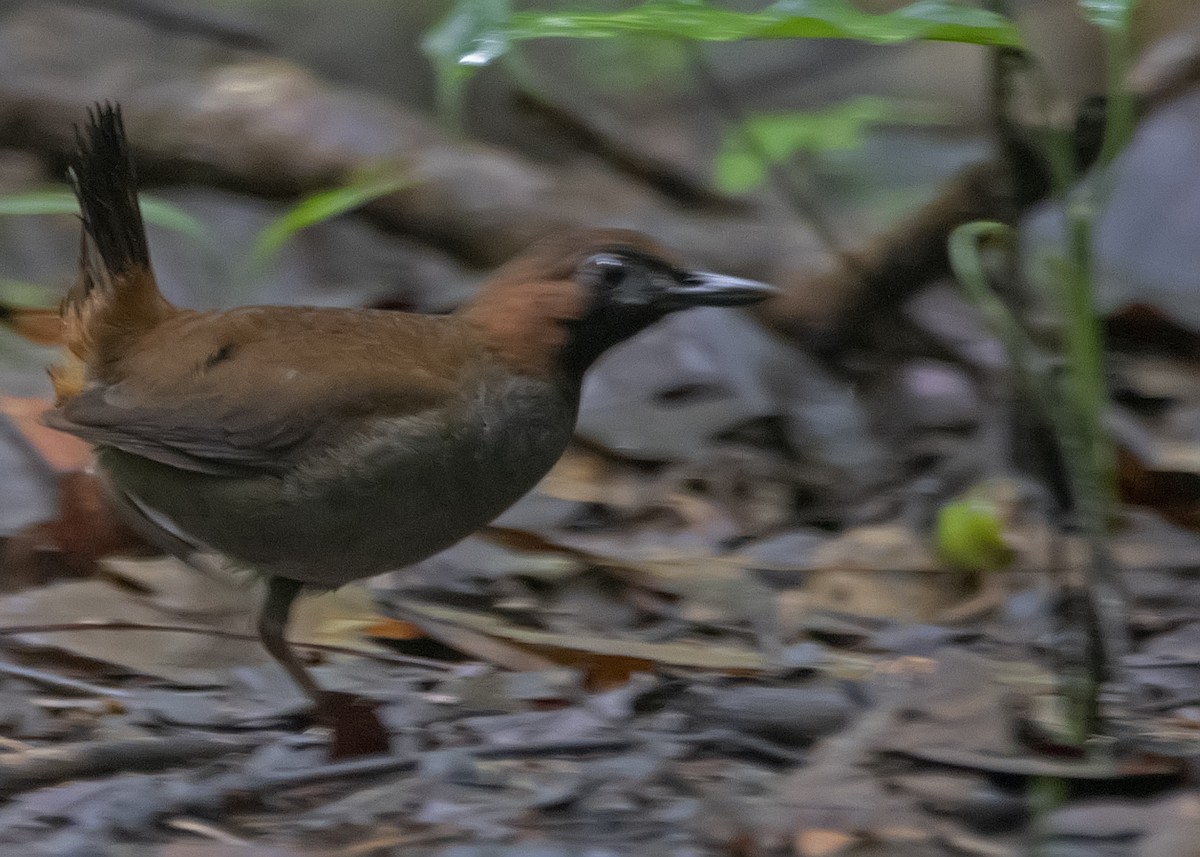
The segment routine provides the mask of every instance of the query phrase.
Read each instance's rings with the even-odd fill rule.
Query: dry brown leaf
[[[598,557],[591,557],[597,564],[608,566],[627,581],[684,600],[683,615],[694,622],[728,622],[753,620],[775,614],[774,593],[749,572],[735,558],[675,553],[661,557],[610,563]]]
[[[117,554],[140,556],[152,555],[160,552],[126,526],[116,513],[96,478],[90,474],[78,471],[65,473],[58,478],[58,509],[55,519],[31,526],[6,541],[3,552],[4,581],[1,588],[12,591],[35,585],[44,585],[57,579],[87,577],[95,572],[98,559]]]
[[[797,832],[793,841],[794,853],[800,857],[834,857],[847,851],[862,840],[860,836],[833,829],[806,828]]]
[[[1150,461],[1141,459],[1127,448],[1117,447],[1117,477],[1119,490],[1123,501],[1156,510],[1170,521],[1191,529],[1200,529],[1200,494],[1196,491],[1199,452],[1195,446],[1176,442],[1171,450],[1166,450],[1167,444],[1157,444],[1156,451],[1163,459]]]
[[[864,526],[849,530],[837,538],[817,547],[812,558],[812,565],[815,569],[873,571],[881,570],[936,571],[940,566],[932,552],[920,537],[909,528],[894,523]]]
[[[428,636],[453,649],[478,660],[496,665],[509,670],[534,672],[554,668],[557,664],[553,661],[536,653],[526,647],[496,638],[485,633],[444,622],[439,622],[425,618],[419,623]]]
[[[897,824],[880,828],[873,831],[873,835],[884,842],[909,844],[920,842],[927,842],[933,837],[929,831],[910,825]]]
[[[710,645],[694,642],[652,643],[626,639],[578,634],[563,634],[509,624],[495,615],[425,603],[409,603],[402,606],[405,617],[430,631],[437,638],[441,624],[483,634],[509,644],[514,644],[556,664],[581,668],[598,676],[626,676],[632,672],[645,671],[657,665],[692,667],[730,674],[744,675],[758,673],[766,667],[763,655],[751,649],[725,645]]]
[[[369,624],[362,630],[369,638],[402,641],[408,641],[428,638],[427,634],[421,627],[410,622],[389,618],[384,618]]]
[[[195,634],[134,630],[80,630],[22,635],[22,639],[34,644],[60,649],[93,660],[119,665],[137,674],[158,677],[183,686],[207,687],[227,683],[233,668],[266,664],[270,659],[253,638],[234,640]],[[157,608],[146,599],[108,581],[97,579],[59,584],[0,598],[0,628],[45,623],[100,621],[124,621],[147,625],[179,624],[179,619]],[[249,617],[229,616],[210,623],[218,629],[242,632],[250,631]]]
[[[109,578],[57,584],[0,598],[0,628],[63,622],[125,621],[142,625],[180,625],[248,635],[244,640],[202,634],[138,629],[106,630],[83,629],[27,635],[40,643],[86,657],[126,667],[136,673],[160,677],[187,686],[223,684],[232,668],[273,663],[254,636],[254,616],[262,599],[259,581],[244,575],[202,574],[172,558],[147,560],[109,559],[102,564]],[[337,591],[298,600],[289,625],[289,638],[296,642],[329,645],[371,653],[381,649],[363,636],[363,629],[381,620],[369,592],[362,586],[349,586]]]
[[[476,535],[509,550],[530,553],[544,552],[578,554],[578,552],[550,541],[542,536],[525,530],[519,530],[495,526],[487,526],[480,530]]]
[[[580,503],[595,503],[624,508],[637,507],[644,502],[647,489],[631,471],[629,466],[576,444],[569,448],[539,484],[537,490],[548,496]]]
[[[333,646],[367,652],[379,652],[384,648],[370,639],[367,629],[387,620],[380,612],[373,593],[363,583],[354,583],[335,590],[306,596],[298,600],[289,623],[289,637],[299,642]],[[256,589],[251,608],[257,611],[258,593]]]
[[[41,416],[52,404],[46,399],[0,396],[0,416],[7,420],[32,451],[52,471],[58,494],[58,508],[54,519],[31,526],[8,540],[3,551],[4,589],[13,590],[66,578],[86,577],[94,573],[98,558],[114,554],[146,555],[157,552],[120,520],[96,478],[85,471],[93,458],[90,444],[71,435],[51,429],[41,422]]]
[[[41,415],[53,405],[47,399],[0,396],[0,414],[7,418],[21,435],[46,463],[56,472],[67,473],[85,469],[92,460],[92,449],[90,444],[74,436],[47,427],[41,421]]]
[[[284,847],[258,844],[246,842],[231,843],[219,842],[200,842],[191,841],[169,843],[162,846],[161,857],[311,857],[311,852],[303,852]]]
[[[974,577],[942,566],[918,534],[905,527],[889,524],[860,527],[818,547],[814,553],[806,590],[813,608],[824,608],[858,615],[894,618],[909,621],[930,621],[976,592],[977,582]]]

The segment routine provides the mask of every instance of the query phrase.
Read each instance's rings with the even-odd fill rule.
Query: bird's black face
[[[637,333],[672,312],[698,306],[735,306],[756,303],[775,293],[775,288],[759,282],[711,273],[680,270],[663,260],[631,249],[616,249],[590,255],[576,270],[574,279],[587,293],[588,309],[582,317],[570,323],[571,339],[563,354],[569,370],[581,373],[605,350]]]

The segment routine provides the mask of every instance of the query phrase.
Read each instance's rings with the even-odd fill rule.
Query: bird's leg
[[[303,587],[302,583],[285,577],[273,576],[268,578],[266,596],[258,619],[258,632],[264,648],[288,673],[295,682],[314,703],[319,714],[324,708],[324,696],[320,688],[301,663],[286,641],[285,633],[291,606]]]
[[[285,633],[291,606],[304,584],[284,577],[268,577],[266,594],[258,622],[258,632],[264,648],[288,673],[314,704],[313,721],[332,730],[329,752],[332,760],[373,753],[386,753],[389,749],[389,736],[375,711],[375,704],[349,693],[334,691],[323,691],[309,674],[286,641]]]

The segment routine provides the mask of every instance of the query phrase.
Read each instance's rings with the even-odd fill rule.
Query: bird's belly
[[[319,536],[309,539],[309,548],[286,573],[312,583],[338,582],[348,564],[358,566],[358,577],[411,564],[449,546],[485,525],[528,492],[559,458],[570,437],[574,419],[546,420],[544,412],[535,418],[507,420],[484,429],[481,425],[459,426],[451,433],[435,431],[414,438],[407,433],[403,453],[390,452],[386,436],[380,440],[381,451],[359,450],[345,462],[337,455],[329,463],[351,475],[331,482],[320,472],[299,474],[287,488],[298,509],[306,508],[319,519]]]
[[[449,546],[485,525],[531,489],[560,456],[574,428],[574,403],[536,388],[511,390],[495,400],[477,400],[467,419],[448,420],[440,413],[374,423],[371,430],[310,457],[285,476],[219,477],[190,473],[174,479],[130,478],[129,466],[108,467],[114,482],[188,539],[226,555],[241,565],[323,586],[332,586],[416,562]],[[137,469],[164,467],[140,458]]]

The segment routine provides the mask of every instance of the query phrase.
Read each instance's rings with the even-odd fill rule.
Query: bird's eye
[[[625,261],[616,256],[604,254],[591,257],[584,264],[583,269],[591,275],[595,284],[607,290],[611,290],[620,286],[627,275],[628,267]]]
[[[591,257],[581,266],[580,273],[591,286],[597,299],[608,305],[638,306],[652,302],[655,290],[650,273],[643,265],[615,254],[598,254]]]
[[[602,275],[604,284],[610,288],[614,288],[620,285],[626,277],[627,271],[625,266],[620,263],[615,264],[610,264],[601,266]]]

